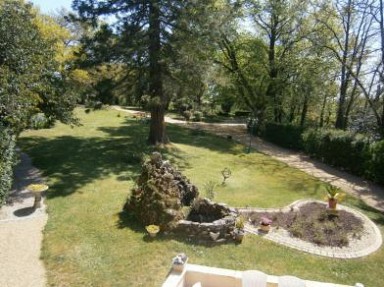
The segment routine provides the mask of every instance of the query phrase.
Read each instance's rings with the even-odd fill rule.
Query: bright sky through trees
[[[42,12],[47,13],[53,12],[63,7],[68,10],[72,10],[71,9],[72,0],[30,0],[27,2],[30,2],[34,4],[35,6],[39,6]]]

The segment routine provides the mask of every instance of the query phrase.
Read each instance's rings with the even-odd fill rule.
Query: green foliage
[[[304,129],[298,125],[289,124],[267,123],[263,132],[262,137],[273,143],[277,144],[283,147],[298,150],[302,149],[302,140],[301,136]]]
[[[203,117],[203,113],[200,111],[194,111],[193,114],[193,121],[198,122],[200,122],[201,121]]]
[[[244,229],[245,224],[245,220],[244,216],[241,215],[237,217],[235,223],[235,227],[236,229],[240,229],[240,230]]]
[[[376,142],[371,145],[369,149],[369,154],[370,158],[369,163],[369,167],[367,171],[368,175],[368,177],[375,181],[379,183],[384,184],[384,140],[381,141],[377,142]]]
[[[334,199],[338,199],[337,198],[341,191],[341,189],[335,186],[331,185],[330,185],[326,187],[327,193],[328,198]]]
[[[19,0],[15,1],[5,0],[0,2],[0,88],[0,123],[12,129],[16,135],[28,126],[30,117],[35,114],[40,112],[44,113],[49,121],[53,122],[58,119],[64,122],[72,122],[71,112],[75,103],[74,95],[66,93],[65,75],[60,72],[59,64],[56,59],[58,39],[51,35],[47,35],[42,17],[34,12],[31,5]]]
[[[366,165],[369,154],[367,154],[369,143],[367,139],[362,136],[356,135],[350,132],[338,130],[317,129],[308,129],[303,135],[303,145],[306,152],[312,156],[332,166],[341,168],[358,175],[365,175]]]
[[[29,126],[32,129],[41,129],[50,127],[49,121],[46,116],[42,113],[38,113],[32,116],[31,115]]]
[[[16,162],[16,152],[15,154],[16,137],[11,133],[10,129],[5,128],[0,125],[0,208],[5,202],[12,185],[12,179],[13,171],[12,169]]]

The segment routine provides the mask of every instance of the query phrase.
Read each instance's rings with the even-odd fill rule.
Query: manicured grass
[[[180,252],[184,252],[190,257],[189,262],[239,270],[256,269],[275,275],[291,274],[306,279],[348,284],[352,285],[360,281],[369,287],[377,287],[381,279],[384,266],[384,252],[382,248],[374,254],[363,259],[343,260],[318,257],[285,247],[255,236],[247,236],[241,245],[230,244],[215,246],[201,245],[161,235],[154,240],[148,240],[145,229],[121,210],[135,179],[140,170],[139,154],[151,150],[144,145],[148,127],[116,111],[100,111],[86,114],[80,108],[77,112],[83,126],[73,128],[59,124],[52,130],[28,131],[23,133],[19,143],[23,149],[32,156],[35,165],[43,170],[50,186],[47,196],[49,219],[44,233],[43,252],[42,256],[48,271],[49,286],[161,286],[169,270],[171,258]],[[326,186],[317,180],[257,152],[246,154],[243,146],[217,137],[169,126],[168,131],[173,144],[163,151],[166,157],[179,167],[199,188],[204,196],[203,185],[210,180],[218,183],[215,200],[237,206],[280,207],[298,199],[307,198],[323,199]],[[368,207],[357,199],[347,198],[346,203],[363,211],[375,221],[383,231],[384,215]],[[222,179],[220,171],[225,167],[231,168],[232,174],[224,187],[220,185]]]

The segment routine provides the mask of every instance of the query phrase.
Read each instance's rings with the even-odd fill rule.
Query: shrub
[[[367,170],[367,176],[371,179],[379,183],[384,184],[384,140],[380,141],[372,144],[371,145],[369,149],[369,154],[370,158]]]
[[[226,101],[220,104],[221,110],[224,114],[228,115],[231,111],[232,107],[233,107],[234,103],[233,101]]]
[[[303,133],[302,141],[305,152],[327,164],[344,169],[358,175],[364,175],[369,157],[368,150],[369,152],[369,140],[361,135],[356,135],[351,132],[338,130],[314,129],[310,129]]]
[[[200,122],[202,120],[203,114],[202,112],[198,111],[194,111],[193,114],[193,121],[198,122]]]
[[[236,111],[235,114],[236,117],[249,117],[251,113],[250,111]]]
[[[0,126],[0,206],[5,203],[12,185],[13,173],[12,169],[16,162],[15,143],[16,137],[12,134],[10,130]]]
[[[33,115],[30,120],[30,125],[29,125],[31,129],[40,129],[49,128],[50,126],[50,122],[46,116],[42,113],[38,113],[34,115]]]
[[[263,132],[262,137],[271,142],[286,148],[294,149],[297,150],[302,149],[302,134],[304,129],[302,127],[289,124],[267,123]]]
[[[192,112],[188,110],[185,111],[184,112],[183,110],[182,115],[186,121],[190,121],[190,120],[192,116]]]

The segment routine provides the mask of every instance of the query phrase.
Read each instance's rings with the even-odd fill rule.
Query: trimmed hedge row
[[[339,130],[313,129],[309,129],[302,134],[304,152],[332,166],[337,167],[360,176],[366,176],[366,172],[370,158],[370,141],[361,135],[355,135],[350,132]]]
[[[15,151],[16,143],[16,138],[10,131],[10,130],[0,126],[0,206],[2,206],[5,202],[12,185],[13,173],[13,168],[16,162],[16,155]]]
[[[384,185],[384,141],[373,142],[365,136],[346,131],[323,129],[309,129],[305,130],[301,127],[285,124],[267,123],[264,131],[260,134],[265,139],[280,146],[292,149],[301,150],[313,157],[327,164],[374,181]]]
[[[303,148],[302,135],[303,131],[304,133],[304,128],[297,126],[288,124],[267,123],[263,131],[261,136],[267,140],[271,142],[286,148],[297,150],[301,150]]]
[[[370,159],[368,163],[367,176],[369,178],[376,182],[383,184],[384,184],[384,140],[378,142],[376,142],[371,145],[369,151]]]

